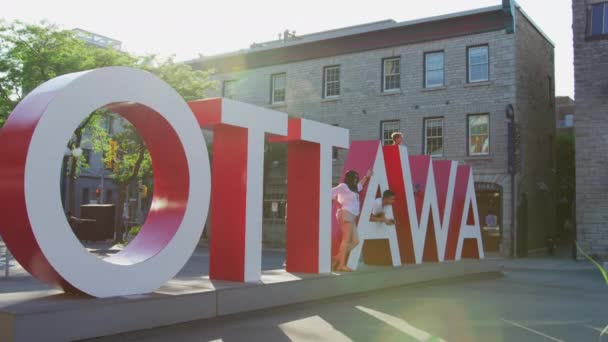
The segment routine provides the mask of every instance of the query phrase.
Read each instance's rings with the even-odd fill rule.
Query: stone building
[[[577,239],[581,247],[589,253],[600,257],[605,260],[608,256],[608,178],[605,174],[608,167],[608,160],[605,156],[608,151],[608,121],[605,117],[608,113],[608,2],[595,0],[573,0],[573,31],[576,111],[575,121],[576,155],[576,217]]]
[[[118,198],[118,188],[112,180],[111,171],[104,166],[102,153],[95,152],[91,144],[91,136],[90,132],[86,131],[83,135],[82,143],[80,147],[88,168],[84,168],[80,171],[74,184],[75,198],[75,209],[74,216],[81,217],[80,206],[93,203],[106,204],[116,203]],[[67,171],[72,157],[70,151],[66,150],[62,167],[62,176],[60,182],[63,208],[67,211],[70,206],[69,199],[69,179]],[[110,115],[104,119],[102,125],[109,135],[113,134],[121,129],[123,121],[121,117]]]
[[[558,133],[573,133],[574,122],[575,108],[575,101],[568,96],[557,96],[556,99],[556,128],[558,129]]]
[[[106,204],[116,202],[118,197],[118,189],[111,178],[111,172],[104,167],[102,153],[95,152],[91,144],[91,134],[86,130],[83,135],[82,143],[79,147],[82,151],[86,163],[89,167],[80,171],[74,183],[74,204],[75,210],[72,214],[78,217],[81,217],[80,206],[93,203]],[[76,37],[91,46],[102,49],[111,49],[120,50],[122,45],[121,41],[92,32],[78,28],[72,30]],[[62,165],[62,169],[60,181],[60,188],[62,199],[62,204],[66,211],[70,208],[69,198],[70,184],[67,172],[72,156],[72,151],[66,151]],[[124,121],[121,117],[109,116],[103,120],[103,125],[107,133],[111,135],[120,130]]]
[[[552,229],[555,214],[553,195],[553,158],[552,143],[555,132],[554,73],[554,45],[516,4],[505,0],[502,5],[406,22],[389,20],[300,36],[286,31],[281,40],[254,44],[248,49],[222,55],[210,56],[186,62],[196,69],[216,69],[215,78],[221,85],[213,96],[222,96],[286,112],[292,115],[349,128],[352,140],[388,139],[393,132],[403,132],[410,154],[429,154],[438,159],[453,159],[473,166],[480,213],[487,250],[512,255],[517,240],[519,255],[545,247],[547,236]],[[283,160],[269,154],[265,204],[264,242],[281,245],[284,233],[283,218],[285,188]],[[335,155],[334,177],[338,178],[346,153],[341,151]],[[518,231],[514,230],[516,216],[520,222]],[[516,121],[510,131],[511,116]],[[485,218],[495,215],[497,220]]]

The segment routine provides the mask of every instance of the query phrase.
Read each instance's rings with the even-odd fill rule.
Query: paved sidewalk
[[[596,268],[593,264],[586,260],[577,261],[573,259],[560,257],[533,257],[517,259],[503,259],[502,264],[505,271],[514,270],[522,270],[567,271],[572,271],[593,270]]]
[[[495,255],[488,255],[486,259],[499,261],[505,271],[529,270],[550,271],[571,271],[594,270],[595,266],[586,260],[578,261],[564,257],[533,257],[517,259],[508,259]],[[9,264],[9,277],[5,278],[5,244],[0,240],[0,293],[47,290],[52,288],[38,281],[34,278],[17,263],[12,257]],[[175,278],[187,278],[207,275],[209,270],[209,251],[207,245],[199,245],[183,269],[177,274]],[[283,269],[285,254],[284,250],[276,249],[269,250],[265,249],[263,253],[262,266],[263,270]],[[103,257],[116,253],[121,250],[121,246],[109,242],[86,243],[86,248],[93,254]]]
[[[39,291],[52,289],[52,287],[40,282],[29,274],[14,258],[10,257],[9,268],[9,277],[5,278],[5,254],[6,248],[3,241],[0,240],[0,294],[5,293],[29,291]],[[191,257],[186,264],[174,278],[188,278],[206,276],[209,272],[209,253],[208,246],[198,245]],[[267,270],[282,269],[285,258],[285,251],[275,250],[264,250],[262,258],[262,269]],[[123,248],[119,245],[115,245],[109,242],[86,243],[86,248],[92,253],[102,258],[118,252]]]

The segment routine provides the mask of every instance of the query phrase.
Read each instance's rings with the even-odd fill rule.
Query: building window
[[[107,115],[105,118],[105,128],[108,135],[113,135],[114,133],[114,117],[111,115]]]
[[[283,103],[285,102],[286,94],[286,76],[285,72],[280,74],[276,74],[272,75],[271,80],[271,104]]]
[[[480,82],[489,80],[489,50],[487,45],[485,46],[468,47],[468,83]]]
[[[383,145],[391,145],[392,143],[391,135],[396,132],[400,132],[400,121],[398,120],[393,120],[389,121],[382,121],[381,124],[381,138]]]
[[[86,148],[84,149],[83,150],[83,156],[85,160],[86,164],[89,164],[91,159],[91,153],[92,153],[91,149]]]
[[[395,58],[388,58],[383,60],[383,64],[382,73],[383,74],[382,81],[382,91],[396,91],[400,89],[400,56]]]
[[[430,118],[424,120],[424,154],[434,156],[443,156],[443,118]]]
[[[113,203],[113,190],[109,189],[107,190],[106,191],[104,201],[106,203]]]
[[[566,114],[565,117],[564,122],[564,126],[568,128],[574,127],[574,118],[573,114]]]
[[[340,94],[340,66],[333,66],[329,67],[324,67],[324,81],[323,86],[324,92],[323,97],[325,98],[339,96]]]
[[[222,86],[222,97],[231,99],[234,98],[236,81],[232,80],[224,80]]]
[[[90,202],[89,193],[89,189],[87,188],[83,188],[82,191],[82,204],[89,204]]]
[[[337,161],[339,157],[339,149],[336,147],[332,147],[332,157],[333,161]],[[332,126],[339,127],[339,125],[337,124],[332,124]]]
[[[468,147],[469,155],[473,156],[478,155],[489,155],[489,116],[486,114],[481,114],[479,115],[468,115]]]
[[[425,54],[424,77],[424,84],[425,88],[438,87],[444,85],[444,52],[434,52]]]
[[[608,34],[608,1],[603,3],[593,4],[591,7],[589,22],[589,31],[591,36],[596,36],[601,35]]]

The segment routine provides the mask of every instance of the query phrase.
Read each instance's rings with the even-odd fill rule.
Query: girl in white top
[[[372,175],[371,169],[359,182],[359,174],[353,170],[348,170],[345,175],[343,182],[332,189],[332,199],[337,201],[341,206],[335,214],[341,227],[342,237],[338,254],[332,259],[332,266],[335,270],[350,272],[352,270],[346,266],[346,258],[348,254],[358,243],[358,235],[356,229],[356,219],[359,214],[360,208],[359,193]]]

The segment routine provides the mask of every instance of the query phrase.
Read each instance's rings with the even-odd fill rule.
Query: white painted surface
[[[465,201],[464,209],[462,213],[461,225],[455,258],[455,260],[461,260],[464,239],[468,238],[472,238],[476,239],[480,259],[484,259],[484,253],[481,232],[478,210],[474,185],[473,171],[471,169],[469,176]],[[467,217],[471,206],[473,214],[474,224],[469,226],[467,223]]]
[[[32,138],[26,164],[25,177],[25,190],[26,204],[35,238],[48,261],[63,278],[82,291],[96,297],[107,297],[151,292],[173,277],[183,266],[191,255],[199,239],[207,215],[210,197],[210,167],[205,142],[196,120],[186,103],[176,91],[151,73],[124,67],[110,67],[57,77],[32,92],[31,97],[52,90],[59,90],[57,96],[51,101],[37,126]],[[88,253],[74,235],[65,218],[61,202],[60,190],[57,183],[66,143],[76,127],[89,113],[107,104],[126,101],[138,102],[155,110],[169,122],[182,142],[188,163],[190,177],[189,188],[189,200],[180,227],[168,245],[157,254],[141,262],[133,263],[126,259],[108,262]],[[49,168],[57,172],[48,172]]]
[[[221,123],[248,128],[247,165],[247,182],[245,230],[244,277],[245,282],[259,282],[261,277],[262,245],[263,178],[264,162],[264,145],[265,133],[287,136],[288,126],[288,117],[286,113],[272,110],[228,99],[222,99]]]
[[[332,220],[331,215],[332,201],[331,197],[332,179],[333,147],[344,148],[349,148],[349,131],[346,129],[309,120],[301,119],[301,139],[305,141],[320,143],[320,160],[319,205],[319,250],[318,267],[319,273],[327,273],[331,271],[331,247],[332,235],[331,228]]]
[[[378,186],[381,193],[389,189],[382,146],[378,142],[378,149],[373,167],[373,176],[369,179],[367,190],[361,211],[360,219],[356,228],[358,231],[359,243],[350,253],[347,266],[352,269],[357,269],[362,251],[362,247],[365,240],[382,239],[388,239],[392,263],[393,266],[401,266],[401,260],[395,225],[389,226],[380,222],[371,222],[370,220]],[[394,218],[392,207],[389,207],[385,213],[386,217]]]

